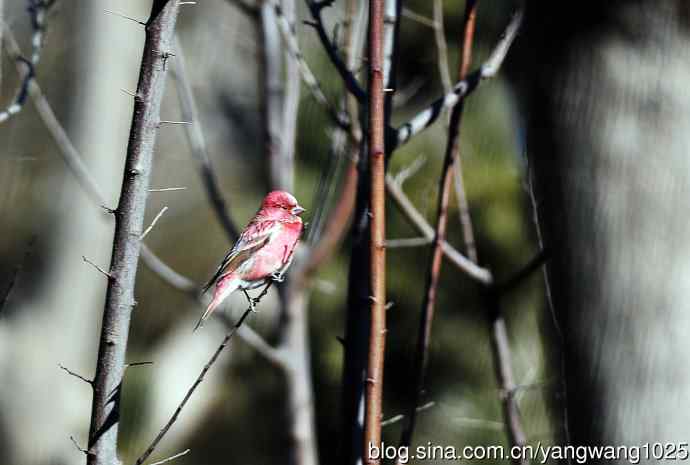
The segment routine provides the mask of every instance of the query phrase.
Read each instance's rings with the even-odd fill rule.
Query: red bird
[[[238,289],[242,290],[249,300],[246,290],[259,287],[272,279],[280,280],[293,259],[293,254],[303,230],[303,223],[299,215],[305,211],[298,203],[294,196],[284,191],[273,191],[266,195],[258,212],[246,227],[232,248],[225,257],[214,275],[201,291],[205,292],[215,284],[213,299],[197,324],[195,330],[206,320],[219,304],[225,300],[231,293]]]

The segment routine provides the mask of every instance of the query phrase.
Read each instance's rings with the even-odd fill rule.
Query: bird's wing
[[[228,274],[236,269],[257,251],[266,245],[279,227],[278,222],[270,220],[264,220],[250,223],[240,236],[232,248],[224,258],[211,279],[206,283],[202,289],[202,293],[205,292],[224,275]]]

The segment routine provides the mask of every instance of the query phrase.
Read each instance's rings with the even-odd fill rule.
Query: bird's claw
[[[285,279],[284,275],[280,273],[276,272],[270,275],[270,276],[273,281],[278,283],[282,283]]]

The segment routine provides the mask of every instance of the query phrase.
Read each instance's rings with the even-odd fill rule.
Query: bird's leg
[[[251,297],[247,291],[246,289],[242,289],[242,291],[247,299],[251,310],[253,312],[257,311],[256,310],[257,299]]]

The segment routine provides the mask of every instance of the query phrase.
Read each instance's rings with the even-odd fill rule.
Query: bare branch
[[[391,425],[403,420],[406,416],[402,414],[394,416],[381,422],[381,426],[383,427]],[[432,401],[418,407],[417,408],[417,413],[421,412],[430,408],[436,405],[436,403]]]
[[[476,88],[481,81],[492,77],[497,73],[508,51],[516,36],[522,21],[522,12],[520,11],[515,14],[489,58],[478,70],[473,72],[466,78],[461,80],[453,87],[452,91],[434,102],[426,109],[419,113],[406,123],[396,129],[395,147],[405,144],[415,135],[432,125],[442,113],[442,109],[454,106],[462,99]]]
[[[146,23],[129,16],[111,10],[105,9],[104,10],[105,13],[114,15],[124,19],[134,22],[143,26],[146,26]]]
[[[549,250],[546,249],[542,249],[527,263],[504,282],[497,284],[495,290],[499,295],[503,295],[508,292],[509,292],[521,284],[527,278],[544,265],[550,256]]]
[[[152,188],[148,189],[148,192],[167,192],[185,190],[188,188],[186,187],[172,187],[168,188]]]
[[[91,386],[93,386],[93,381],[88,379],[81,375],[67,368],[61,364],[59,364],[58,367],[70,375],[90,385]]]
[[[119,425],[120,393],[125,367],[125,357],[132,310],[135,304],[134,293],[136,274],[141,248],[140,234],[142,230],[152,167],[153,150],[157,134],[156,126],[160,119],[160,109],[165,87],[167,70],[164,63],[173,47],[174,30],[179,9],[179,0],[154,0],[147,25],[137,90],[126,158],[124,177],[117,211],[111,263],[112,279],[108,282],[94,383],[94,391],[88,449],[94,453],[87,458],[87,465],[109,465],[118,462],[117,447]]]
[[[143,240],[150,232],[154,227],[158,221],[162,216],[168,209],[168,207],[164,206],[158,213],[154,218],[151,223],[142,234],[139,240]],[[150,188],[148,191],[150,192]]]
[[[196,123],[185,127],[192,154],[196,162],[210,203],[218,219],[230,241],[234,241],[239,236],[239,232],[228,212],[227,202],[221,191],[216,174],[209,156],[200,118],[194,95],[188,75],[185,54],[179,40],[176,35],[175,42],[176,57],[174,71],[176,78],[177,91],[181,110],[182,118]]]
[[[297,63],[299,71],[303,81],[317,102],[322,105],[335,125],[345,130],[349,129],[350,123],[345,115],[329,102],[322,88],[305,59],[301,51],[293,29],[278,3],[274,1],[274,6],[276,13],[278,26],[291,58]]]
[[[145,265],[166,283],[175,288],[197,299],[200,287],[197,283],[178,273],[170,267],[158,257],[149,249],[142,246],[141,254],[141,258]]]
[[[78,443],[74,437],[75,436],[70,435],[69,438],[74,445],[78,451],[88,456],[93,454],[88,451],[88,450],[81,447]]]
[[[185,455],[190,452],[191,449],[187,449],[184,451],[179,453],[162,460],[157,462],[152,463],[149,465],[161,465],[165,463],[169,462]]]
[[[4,110],[0,112],[0,123],[4,122],[14,115],[21,111],[27,99],[31,83],[35,77],[35,68],[39,63],[44,42],[46,24],[46,20],[49,10],[54,4],[56,0],[29,0],[27,10],[30,16],[33,33],[32,34],[32,51],[30,60],[25,58],[18,52],[18,47],[16,47],[16,53],[10,53],[11,57],[15,60],[19,71],[23,76],[18,86],[17,92],[11,104]],[[9,27],[3,21],[1,26],[9,31]]]
[[[369,342],[366,385],[364,436],[364,446],[381,443],[381,432],[384,362],[386,335],[386,297],[385,228],[385,157],[386,151],[384,146],[385,132],[384,91],[385,79],[389,77],[384,75],[385,62],[384,51],[384,0],[370,0],[369,45],[369,105],[368,109],[369,121],[369,143],[370,197],[369,201],[371,217],[369,246],[370,250],[370,282],[371,296]],[[368,464],[377,464],[381,461],[365,454],[364,461]]]
[[[439,194],[437,204],[437,214],[433,240],[432,251],[428,268],[415,355],[413,373],[414,378],[413,387],[408,408],[408,415],[402,432],[400,444],[404,446],[410,446],[416,423],[416,409],[421,398],[426,376],[437,292],[441,272],[443,252],[442,242],[445,240],[446,234],[449,204],[453,172],[453,165],[459,163],[459,129],[463,106],[461,100],[452,110],[443,166],[439,182]],[[474,38],[475,1],[469,0],[466,5],[464,24],[463,49],[471,49]],[[440,2],[435,2],[435,20],[438,28],[442,28],[443,20]],[[460,65],[459,79],[463,79],[467,65],[464,61],[468,55],[463,55]]]
[[[385,243],[387,249],[402,248],[410,248],[424,246],[431,244],[434,240],[424,237],[417,237],[413,238],[389,239]]]
[[[413,227],[421,234],[430,240],[434,238],[434,230],[429,224],[421,213],[417,209],[400,187],[396,184],[392,176],[386,175],[386,190],[389,195],[401,212],[410,222]],[[464,256],[451,245],[444,240],[441,243],[442,250],[447,259],[458,268],[473,279],[485,285],[491,284],[493,280],[491,272],[487,269],[479,266]]]
[[[141,456],[136,460],[135,465],[142,465],[151,454],[176,421],[182,410],[200,384],[203,382],[206,374],[211,368],[221,353],[230,342],[233,337],[242,325],[250,313],[252,313],[254,306],[250,305],[231,329],[225,336],[219,346],[213,354],[185,395],[171,417]],[[269,281],[254,302],[258,303],[267,293],[273,282]]]
[[[402,16],[406,18],[428,27],[432,28],[432,29],[436,27],[436,24],[434,20],[427,17],[416,12],[409,8],[405,7],[402,10]]]
[[[110,280],[114,279],[113,275],[110,273],[106,271],[98,265],[93,262],[84,256],[82,256],[84,262],[90,265]]]
[[[358,101],[363,102],[366,97],[366,93],[348,67],[343,61],[339,55],[336,47],[331,41],[325,29],[322,16],[322,9],[329,7],[334,3],[334,0],[322,0],[318,1],[312,0],[305,0],[309,9],[314,22],[306,24],[312,25],[315,29],[324,49],[332,63],[340,75],[349,92],[356,97]]]
[[[522,424],[519,409],[515,397],[516,386],[512,369],[511,355],[505,322],[501,312],[499,297],[496,293],[490,292],[487,296],[491,325],[491,340],[497,379],[502,391],[502,400],[504,417],[507,427],[509,442],[511,446],[525,446],[527,439]],[[513,463],[524,465],[528,463],[526,459],[515,458]]]
[[[62,126],[57,119],[51,107],[35,79],[32,79],[29,84],[28,92],[40,117],[56,143],[62,156],[68,167],[75,175],[84,190],[101,205],[106,203],[105,197],[102,193],[96,182],[88,170],[80,155],[70,140]],[[20,56],[21,52],[18,44],[11,30],[6,29],[4,44],[9,54],[15,57]]]

